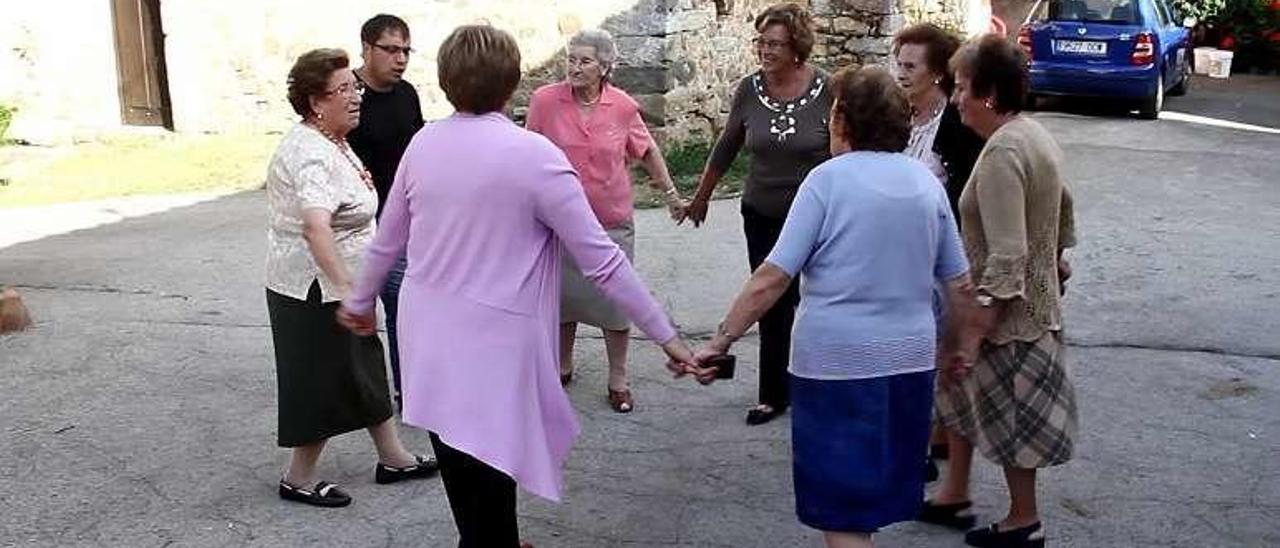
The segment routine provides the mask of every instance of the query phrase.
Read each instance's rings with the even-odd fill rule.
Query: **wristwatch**
[[[724,322],[721,322],[717,328],[716,335],[723,337],[730,343],[736,342],[742,335],[734,335],[730,334]]]

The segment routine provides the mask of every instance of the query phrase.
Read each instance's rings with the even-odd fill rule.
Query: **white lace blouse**
[[[345,151],[313,128],[300,123],[293,126],[281,141],[269,165],[266,182],[270,214],[266,271],[266,288],[272,291],[298,300],[306,300],[311,283],[318,279],[323,303],[341,300],[334,283],[319,268],[303,236],[303,211],[310,208],[324,209],[332,214],[331,224],[338,254],[352,277],[358,273],[360,260],[375,231],[375,216],[378,199],[375,191],[366,185],[356,168],[361,162],[348,147]]]
[[[937,113],[922,124],[912,124],[910,139],[905,153],[923,162],[945,187],[948,177],[940,157],[933,149],[943,113],[943,109],[939,109]]]

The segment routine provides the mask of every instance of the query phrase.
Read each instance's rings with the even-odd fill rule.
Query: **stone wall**
[[[719,132],[728,109],[735,83],[758,66],[749,42],[755,34],[753,23],[759,12],[770,3],[762,0],[739,0],[724,2],[705,0],[642,0],[635,8],[605,22],[605,27],[617,36],[624,57],[615,75],[616,83],[634,95],[642,104],[656,136],[661,140],[711,139]]]
[[[907,24],[922,22],[931,22],[965,37],[985,31],[990,12],[989,0],[811,0],[810,5],[821,34],[814,52],[814,62],[831,70],[848,66],[859,66],[869,64],[889,64],[893,35]]]

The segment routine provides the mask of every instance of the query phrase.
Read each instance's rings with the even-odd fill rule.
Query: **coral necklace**
[[[308,120],[306,124],[320,133],[327,139],[337,146],[342,155],[359,175],[367,188],[373,190],[374,186],[371,174],[368,170],[360,165],[353,157],[353,152],[344,138],[340,138],[330,132],[317,123]]]

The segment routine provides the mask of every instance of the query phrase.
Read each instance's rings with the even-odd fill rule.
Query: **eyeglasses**
[[[790,45],[791,41],[785,41],[769,40],[762,37],[757,37],[752,39],[753,46],[758,49],[773,50],[779,50]]]
[[[345,83],[336,88],[331,90],[327,90],[322,93],[323,96],[328,96],[336,94],[340,94],[348,96],[363,96],[366,90],[366,84],[360,81],[357,81],[353,84],[349,84]]]
[[[406,46],[400,46],[377,44],[370,44],[374,47],[390,55],[394,56],[403,53],[406,57],[414,51],[413,48]]]

